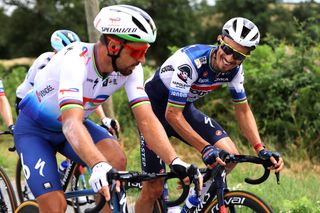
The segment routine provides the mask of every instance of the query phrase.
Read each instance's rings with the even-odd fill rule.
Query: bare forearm
[[[95,112],[99,118],[101,120],[106,117],[106,116],[101,105],[100,105],[96,108]]]
[[[181,119],[176,119],[168,121],[169,123],[178,134],[179,135],[186,141],[191,145],[201,152],[206,145],[208,145],[208,141],[207,143],[197,132],[196,133],[193,129],[185,119],[184,117],[179,118]]]
[[[168,106],[166,112],[166,118],[168,122],[175,131],[186,141],[191,145],[201,152],[206,145],[210,144],[202,138],[190,125],[186,120],[183,114],[183,110],[174,107]]]
[[[236,110],[236,117],[238,121],[242,132],[245,137],[246,137],[250,144],[254,145],[253,146],[258,143],[261,143],[261,141],[257,126],[255,119],[251,110],[249,109],[241,112]]]
[[[143,135],[147,144],[166,164],[170,164],[173,159],[177,157],[176,153],[171,144],[163,127],[157,118],[153,113],[150,105],[145,104],[140,106],[136,109],[133,110],[139,129]]]
[[[63,131],[68,141],[74,150],[85,163],[92,168],[97,162],[106,161],[106,160],[102,154],[96,147],[93,142],[87,130],[82,124],[83,123],[76,123],[71,121],[69,122],[65,122],[63,125]]]
[[[3,119],[7,126],[14,124],[13,123],[12,113],[11,110],[10,105],[7,98],[4,96],[0,96],[0,112]]]

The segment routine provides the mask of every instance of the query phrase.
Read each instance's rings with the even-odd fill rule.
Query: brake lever
[[[109,205],[111,210],[115,209],[114,208],[113,201],[112,197],[116,189],[116,179],[115,181],[113,178],[112,183],[110,187],[109,194],[110,192],[110,200],[108,202]]]
[[[193,164],[192,163],[188,169],[188,174],[195,186],[195,192],[197,197],[201,196],[200,195],[199,190],[200,192],[199,187],[199,177],[197,171],[198,169],[196,165]]]
[[[14,145],[13,147],[9,147],[8,150],[8,151],[13,152],[17,151],[16,150],[16,147]]]
[[[275,172],[276,180],[278,185],[280,185],[280,172]]]
[[[197,197],[200,197],[199,182],[199,178],[197,174],[195,175],[194,176],[193,182],[195,186],[195,192]]]
[[[277,184],[280,185],[280,170],[279,172],[275,172],[276,180]],[[280,156],[280,154],[278,152],[275,152],[273,155],[273,156],[278,163]]]

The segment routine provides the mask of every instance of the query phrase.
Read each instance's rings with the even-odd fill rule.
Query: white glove
[[[106,117],[101,120],[102,124],[108,128],[113,128],[111,124],[112,123],[116,121],[110,118]]]
[[[115,130],[118,131],[119,131],[120,127],[119,129],[120,126],[119,123],[116,119],[113,119],[106,117],[102,119],[101,122],[103,125],[109,129],[110,129],[110,128]]]
[[[108,163],[104,162],[100,162],[93,166],[91,176],[89,180],[89,184],[90,184],[94,191],[94,192],[98,192],[103,186],[107,186],[109,185],[107,179],[107,173],[113,168]]]
[[[106,117],[101,120],[102,125],[107,128],[110,133],[118,138],[119,138],[120,125],[119,124],[117,120],[108,118],[109,117]]]

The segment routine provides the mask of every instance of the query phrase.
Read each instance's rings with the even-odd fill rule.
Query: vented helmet
[[[251,21],[245,18],[240,17],[236,17],[231,19],[225,23],[222,29],[222,34],[232,39],[239,44],[246,47],[253,49],[259,44],[260,36],[259,30],[257,26]]]
[[[142,42],[153,43],[156,38],[156,34],[157,30],[153,20],[146,12],[136,7],[128,5],[115,5],[102,8],[101,10],[95,18],[94,23],[95,28],[102,34],[108,34],[115,35],[125,40],[136,42]]]
[[[64,47],[71,43],[78,41],[80,41],[80,39],[77,34],[69,30],[58,30],[54,32],[51,37],[51,46],[57,51],[59,51]]]

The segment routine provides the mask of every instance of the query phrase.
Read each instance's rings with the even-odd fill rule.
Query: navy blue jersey
[[[237,103],[246,101],[246,93],[243,85],[244,75],[241,65],[228,72],[218,72],[211,66],[211,62],[216,46],[198,44],[192,45],[180,49],[163,63],[159,70],[146,82],[153,87],[158,89],[149,91],[148,95],[157,98],[168,96],[167,104],[178,107],[184,107],[187,102],[193,102],[199,98],[204,96],[213,90],[225,84],[227,84],[231,94],[232,100]],[[167,93],[166,95],[162,93]]]

